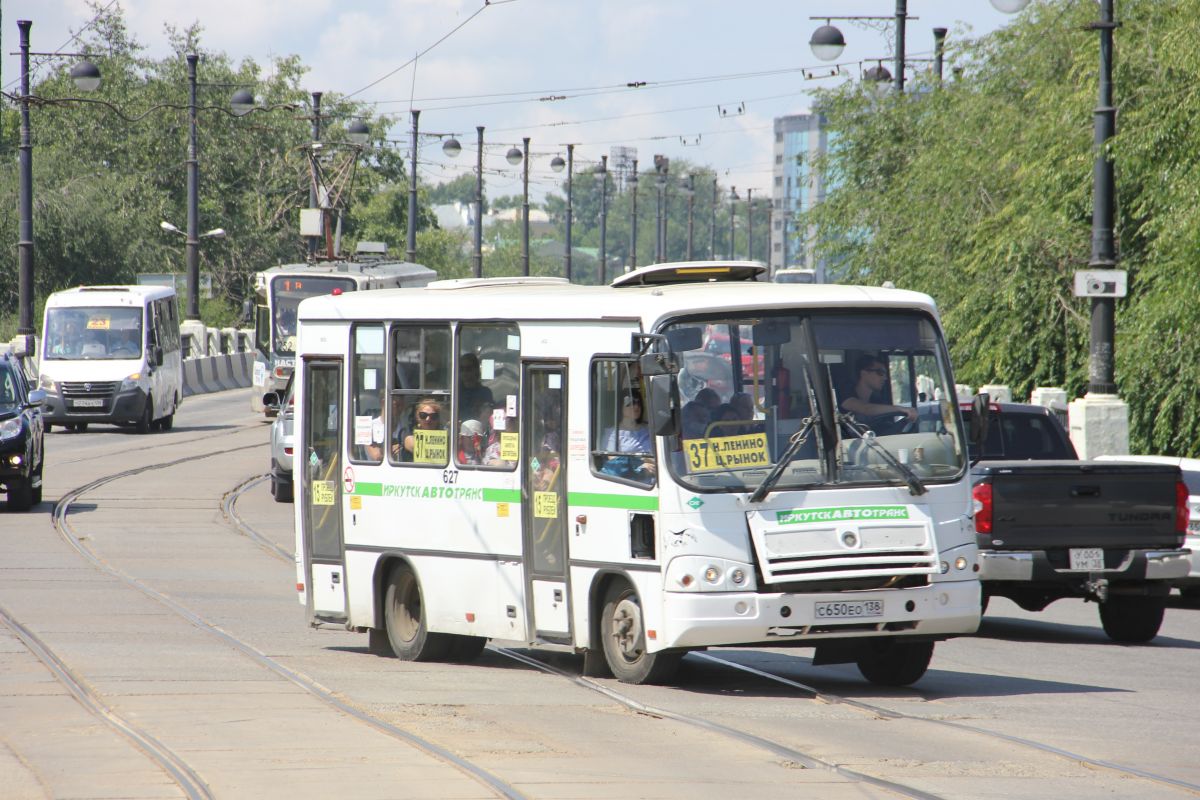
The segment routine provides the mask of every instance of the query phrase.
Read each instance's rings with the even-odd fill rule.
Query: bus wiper
[[[852,432],[862,441],[882,456],[887,463],[895,468],[902,474],[911,494],[917,496],[927,493],[927,489],[918,476],[906,465],[901,462],[886,448],[879,444],[873,431],[855,420],[852,414],[838,414],[837,419],[845,428]]]
[[[813,415],[804,419],[800,428],[790,439],[788,448],[781,455],[772,469],[762,482],[749,497],[749,502],[760,502],[777,482],[793,456],[807,440],[808,435],[819,421],[819,415],[815,413]]]

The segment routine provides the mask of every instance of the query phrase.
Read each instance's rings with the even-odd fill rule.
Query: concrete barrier
[[[184,396],[245,388],[251,386],[251,372],[253,364],[253,352],[231,353],[183,360],[184,380]]]

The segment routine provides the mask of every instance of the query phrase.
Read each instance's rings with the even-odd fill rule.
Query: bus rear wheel
[[[925,673],[931,660],[934,648],[934,642],[908,642],[891,639],[867,643],[866,650],[857,660],[857,665],[860,672],[870,683],[887,686],[907,686],[919,680]]]
[[[421,588],[416,576],[407,564],[399,564],[391,570],[385,595],[384,613],[387,635],[393,651],[399,659],[409,661],[432,661],[444,659],[449,653],[452,640],[448,635],[430,632],[425,618]]]
[[[647,651],[644,622],[639,596],[634,589],[625,584],[613,584],[607,591],[600,621],[602,642],[606,661],[614,677],[622,682],[636,684],[659,684],[668,681],[674,675],[683,656],[683,651],[662,651],[651,653]]]

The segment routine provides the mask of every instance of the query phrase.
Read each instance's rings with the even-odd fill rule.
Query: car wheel
[[[151,430],[153,422],[152,416],[153,414],[153,397],[148,395],[143,412],[141,416],[135,425],[135,429],[138,434],[146,434]]]
[[[450,652],[452,639],[449,635],[429,632],[424,612],[422,593],[418,579],[407,564],[399,564],[392,569],[385,594],[384,613],[387,635],[393,651],[398,658],[407,661],[432,661],[444,659]]]
[[[36,474],[36,486],[31,489],[31,499],[34,506],[39,505],[43,499],[43,469],[44,465],[39,465]]]
[[[634,588],[622,583],[615,583],[607,589],[600,625],[605,658],[613,675],[622,682],[636,684],[658,684],[668,681],[674,675],[683,656],[683,651],[661,651],[654,653],[647,652],[642,611],[639,598]]]
[[[27,511],[31,508],[33,503],[31,483],[29,479],[21,479],[17,478],[9,481],[7,488],[7,504],[8,510],[22,512]]]
[[[910,685],[922,677],[926,672],[934,650],[934,642],[904,642],[893,639],[888,639],[867,644],[868,651],[858,658],[857,665],[860,672],[871,683],[887,686],[905,686]]]
[[[1110,596],[1107,600],[1099,605],[1099,613],[1102,626],[1106,634],[1114,641],[1122,643],[1145,643],[1155,638],[1162,624],[1166,602],[1166,597],[1124,596]]]

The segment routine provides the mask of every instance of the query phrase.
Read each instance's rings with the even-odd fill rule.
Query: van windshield
[[[137,359],[141,357],[143,341],[142,309],[137,307],[83,306],[47,309],[44,335],[44,359],[49,360],[118,360]]]

